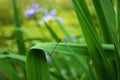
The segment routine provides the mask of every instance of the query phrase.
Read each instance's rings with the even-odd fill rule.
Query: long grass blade
[[[78,4],[78,0],[72,0],[73,2],[73,4],[75,8],[76,13],[80,22],[83,33],[87,43],[89,54],[93,61],[94,66],[99,80],[104,80],[108,79],[112,80],[113,78],[112,72],[110,71],[111,69],[111,67],[108,62],[104,54],[103,49],[101,45],[100,39],[99,39],[96,31],[93,24],[92,26],[90,22],[88,18],[87,20],[87,17],[84,13],[84,11],[81,6],[82,5]],[[99,56],[100,59],[97,59],[96,56]],[[110,76],[111,74],[111,78]]]
[[[59,39],[59,38],[53,30],[52,30],[50,25],[48,25],[45,21],[45,25],[46,27],[49,31],[52,36],[55,40],[56,41],[60,40]]]
[[[73,41],[71,37],[65,29],[63,25],[57,20],[56,21],[59,27],[64,34],[65,36],[68,40],[68,41],[73,42]]]
[[[115,16],[114,9],[112,3],[112,1],[110,0],[101,0],[95,1],[97,0],[92,0],[94,5],[95,11],[96,11],[99,22],[100,27],[102,32],[104,43],[113,43],[113,42],[109,28],[110,26],[111,28],[115,27]],[[106,4],[107,2],[107,6]]]
[[[118,53],[118,47],[117,46],[118,44],[117,39],[118,41],[117,37],[117,33],[116,28],[117,28],[115,22],[115,15],[114,6],[111,0],[99,0],[97,1],[93,0],[94,5],[99,21],[100,25],[104,38],[104,42],[110,44],[114,43],[115,47],[115,52],[116,60],[112,61],[109,62],[112,63],[112,67],[114,68],[112,68],[114,72],[114,77],[116,77],[117,73],[115,73],[119,71],[117,70],[116,69],[116,64],[118,66],[119,62],[118,58],[119,60]],[[107,6],[106,4],[107,2]],[[116,62],[117,60],[117,64]]]
[[[15,36],[18,49],[19,53],[21,54],[25,54],[26,52],[24,41],[21,28],[19,17],[18,8],[17,10],[16,0],[13,0],[13,9],[14,13],[15,23],[16,27],[14,31],[14,36]]]
[[[116,19],[116,25],[118,32],[118,39],[117,37],[118,41],[118,43],[117,41],[118,45],[117,43],[118,49],[116,56],[116,61],[117,67],[118,79],[120,79],[120,0],[116,0],[117,2],[117,6]]]

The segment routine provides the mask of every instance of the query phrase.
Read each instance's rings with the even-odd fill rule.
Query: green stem
[[[16,40],[17,45],[19,53],[21,54],[25,54],[26,52],[24,41],[22,34],[20,22],[19,17],[18,8],[17,10],[16,0],[13,0],[13,6],[14,16],[16,28],[15,27],[14,33]]]
[[[63,25],[57,20],[56,21],[59,27],[67,38],[70,42],[74,42],[73,41],[71,37],[65,29]]]
[[[40,32],[45,39],[45,41],[49,41],[46,35],[45,34],[44,30],[40,29],[41,26],[37,23],[37,18],[36,17],[32,18],[34,19],[36,25],[39,29]]]

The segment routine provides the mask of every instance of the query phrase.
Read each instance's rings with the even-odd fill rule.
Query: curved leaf
[[[27,56],[26,57],[27,74],[27,80],[50,80],[50,73],[48,67],[47,61],[46,60],[44,51],[39,49],[31,48],[28,52]]]
[[[75,55],[73,53],[72,54],[70,50],[71,48],[73,52],[74,50],[74,53],[79,54],[83,56],[89,56],[87,46],[86,44],[82,44],[72,43],[68,43],[67,45],[64,43],[59,43],[55,50],[55,52],[60,52],[58,53],[64,54]],[[46,51],[52,52],[52,51],[56,45],[56,43],[40,43],[38,44],[33,47],[34,49],[38,49]],[[109,59],[114,59],[114,46],[110,44],[103,44],[102,46],[104,50],[105,54],[105,56]],[[66,46],[69,46],[70,47],[70,49],[68,47]]]

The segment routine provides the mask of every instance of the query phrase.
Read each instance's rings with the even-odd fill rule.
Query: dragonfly
[[[52,56],[55,50],[59,44],[60,42],[64,42],[65,43],[67,48],[72,52],[70,53],[74,53],[74,51],[68,46],[67,42],[66,42],[61,39],[60,38],[57,42],[57,43],[53,49],[50,54],[50,56]]]
[[[61,39],[60,38],[57,42],[56,46],[54,47],[50,55],[51,56],[52,56],[59,43],[63,40]]]

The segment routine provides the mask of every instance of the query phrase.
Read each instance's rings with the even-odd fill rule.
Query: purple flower
[[[25,11],[24,15],[25,17],[30,18],[34,17],[36,13],[33,9],[28,9],[30,10]]]
[[[43,11],[44,15],[47,15],[49,13],[47,9],[44,9]]]
[[[75,35],[73,34],[71,37],[72,41],[75,42],[77,41],[77,39]],[[68,42],[70,41],[66,38],[64,38],[64,42]]]
[[[56,16],[57,12],[56,10],[52,10],[50,13],[51,16]]]
[[[49,11],[45,9],[44,11],[43,9],[43,13],[46,15],[44,16],[43,17],[41,21],[40,20],[40,25],[42,25],[46,22],[49,22],[57,19],[58,20],[61,22],[65,22],[64,21],[61,17],[56,16],[57,12],[56,10],[53,10],[49,12]]]
[[[50,57],[46,52],[46,58],[48,63],[51,63],[52,62]]]
[[[40,22],[41,26],[42,25],[46,22],[48,22],[56,19],[54,18],[56,17],[54,17],[50,15],[45,15],[47,16],[44,16],[42,20]]]
[[[28,9],[24,12],[24,16],[28,18],[31,18],[35,16],[38,11],[39,13],[40,9],[40,8],[38,4],[33,4],[32,6],[28,6]]]
[[[65,70],[62,70],[61,73],[64,77],[65,76],[67,75]]]
[[[76,36],[73,34],[72,37],[71,37],[74,42],[78,41],[77,40]]]
[[[32,7],[34,10],[36,12],[40,11],[40,6],[37,4],[33,4]]]

